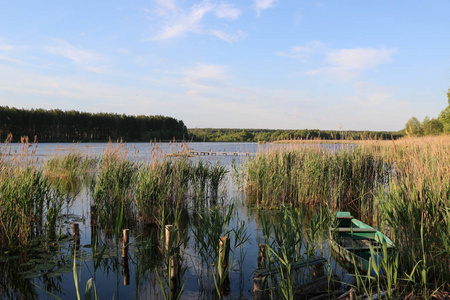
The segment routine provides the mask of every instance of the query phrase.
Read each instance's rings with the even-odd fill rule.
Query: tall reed
[[[304,203],[310,205],[327,205],[337,208],[349,206],[359,210],[362,204],[372,203],[372,191],[379,185],[384,183],[386,166],[379,157],[369,152],[364,152],[357,148],[344,148],[335,151],[331,151],[318,148],[303,148],[291,151],[285,151],[279,150],[260,154],[250,161],[245,168],[246,172],[246,190],[249,196],[260,207],[277,207],[281,204],[288,205],[298,205]]]
[[[0,243],[1,247],[27,247],[34,237],[42,233],[46,219],[50,220],[60,213],[61,205],[57,204],[61,202],[61,196],[53,190],[51,186],[44,176],[42,172],[32,167],[21,167],[6,165],[2,165],[0,171]],[[54,222],[49,225],[55,226]]]

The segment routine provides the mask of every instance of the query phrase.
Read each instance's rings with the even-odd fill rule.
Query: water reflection
[[[294,284],[301,284],[314,276],[313,268],[283,272],[283,254],[290,261],[300,261],[315,255],[326,255],[321,248],[323,237],[319,235],[319,223],[326,220],[315,220],[308,210],[261,212],[241,204],[247,203],[234,184],[230,170],[232,162],[238,166],[250,158],[246,155],[192,158],[185,162],[180,157],[159,165],[154,163],[155,153],[177,151],[184,146],[177,144],[136,144],[132,146],[120,145],[122,158],[107,157],[98,163],[97,175],[65,180],[54,178],[50,180],[54,190],[61,194],[61,202],[54,203],[57,207],[50,206],[46,227],[50,235],[36,245],[44,250],[39,254],[34,247],[32,254],[2,255],[0,261],[2,297],[6,299],[34,299],[51,298],[50,293],[65,299],[76,299],[77,292],[73,276],[73,261],[81,294],[90,278],[94,279],[100,299],[165,299],[179,296],[183,299],[253,298],[254,271],[260,267],[279,267],[283,276],[293,275]],[[101,157],[108,146],[104,144],[39,144],[32,155],[42,163],[56,156],[75,150],[84,155]],[[279,146],[272,145],[216,143],[193,143],[188,146],[197,150],[255,153]],[[274,296],[276,287],[284,284],[282,279],[278,275],[270,277],[268,286]],[[129,229],[128,254],[122,255],[122,229]],[[259,244],[266,244],[265,265],[258,265]],[[72,225],[75,221],[80,226],[79,245],[73,239]],[[169,240],[165,225],[173,225]],[[195,163],[194,171],[188,174],[189,162]],[[229,250],[223,245],[224,237],[229,238]],[[222,252],[228,252],[228,257],[221,258]],[[15,145],[10,145],[10,151],[14,152]],[[164,174],[158,178],[153,174]],[[230,261],[226,266],[222,261]]]

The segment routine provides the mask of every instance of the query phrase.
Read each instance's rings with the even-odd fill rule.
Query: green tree
[[[419,120],[415,117],[413,117],[406,123],[405,130],[406,134],[412,136],[422,136],[423,134],[423,130],[422,125]]]
[[[438,119],[443,125],[443,130],[445,133],[449,133],[450,131],[450,88],[447,94],[448,100],[449,105],[443,110],[441,112],[438,118]]]
[[[442,133],[443,131],[444,126],[443,126],[442,122],[435,118],[431,119],[430,120],[428,116],[426,117],[425,117],[422,123],[423,133],[426,135],[437,135]]]

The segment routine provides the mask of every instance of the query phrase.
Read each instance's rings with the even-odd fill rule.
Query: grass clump
[[[59,204],[62,200],[60,195],[52,189],[50,184],[43,175],[42,171],[37,170],[32,167],[27,167],[21,168],[8,165],[2,165],[0,170],[0,245],[5,248],[28,247],[33,238],[43,233],[44,225],[47,219],[47,226],[51,230],[56,225],[53,221],[60,212],[62,207]]]
[[[250,160],[246,167],[246,190],[250,198],[259,207],[277,207],[281,205],[295,205],[306,204],[314,206],[319,205],[327,205],[338,208],[350,205],[355,208],[360,208],[362,203],[371,203],[373,198],[371,191],[376,187],[384,182],[385,168],[387,167],[380,158],[369,152],[364,152],[357,148],[343,148],[337,151],[331,151],[318,148],[302,148],[292,151],[276,151],[257,155],[254,159]]]

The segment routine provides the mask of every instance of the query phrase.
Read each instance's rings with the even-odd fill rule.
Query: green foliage
[[[387,139],[389,140],[401,137],[401,134],[397,132],[391,132],[373,131],[369,132],[357,131],[326,131],[315,129],[291,130],[248,129],[209,129],[211,128],[197,129],[189,129],[189,139],[193,141],[212,142],[267,142],[283,140],[340,140],[344,139],[351,140],[376,139]]]
[[[422,125],[419,120],[415,117],[412,117],[406,124],[405,129],[405,133],[409,136],[422,136],[424,132],[423,129]]]
[[[442,122],[437,119],[430,119],[427,117],[426,116],[422,123],[422,126],[424,135],[436,135],[441,134],[444,130],[444,128]]]
[[[173,118],[158,115],[154,116],[132,116],[107,113],[92,113],[73,111],[35,109],[28,110],[22,109],[10,108],[6,106],[0,106],[0,139],[6,139],[10,132],[16,137],[26,136],[43,141],[102,141],[115,140],[138,141],[161,140],[182,139],[186,138],[187,130],[183,122]]]
[[[358,148],[343,149],[339,151],[330,151],[314,148],[303,148],[292,151],[281,151],[261,154],[250,160],[246,166],[246,191],[257,206],[268,207],[282,205],[298,205],[302,203],[314,205],[319,204],[332,205],[336,207],[341,207],[346,204],[352,204],[355,208],[359,208],[360,204],[368,202],[372,197],[371,191],[384,180],[383,175],[387,166],[380,159],[369,152],[363,152]]]

